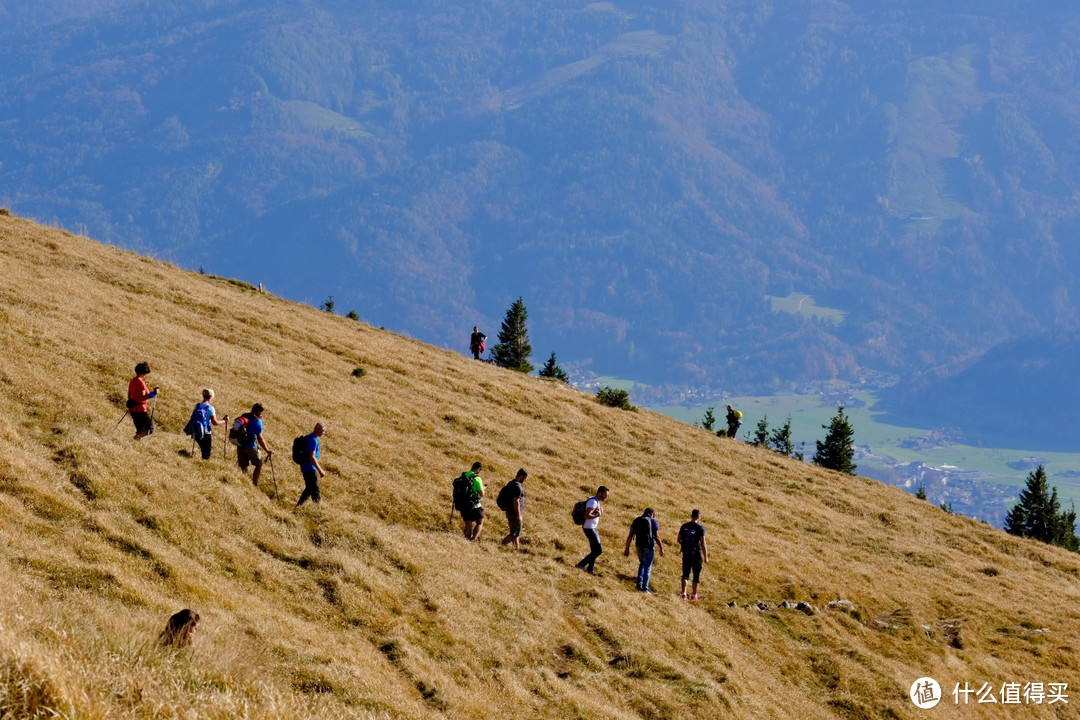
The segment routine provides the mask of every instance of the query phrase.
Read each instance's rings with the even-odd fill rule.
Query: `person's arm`
[[[663,543],[661,539],[657,533],[654,537],[659,554],[662,558],[664,555],[664,548]]]
[[[516,516],[516,523],[520,525],[523,521],[523,510],[524,496],[520,494],[516,499],[515,497],[514,505]]]
[[[273,455],[273,451],[270,450],[266,444],[261,433],[256,436],[258,445],[264,450],[268,457]]]
[[[633,525],[631,525],[629,533],[627,537],[624,552],[624,556],[629,556],[630,550],[630,546],[631,542],[635,535],[635,531]]]
[[[318,460],[315,453],[314,449],[308,451],[308,462],[313,465],[316,469],[320,478],[325,477],[325,473]]]
[[[218,426],[227,424],[229,419],[228,415],[223,416],[223,419],[217,418],[216,413],[211,416],[210,421],[213,426]]]
[[[702,557],[704,563],[708,563],[708,553],[705,539],[703,536],[700,541],[700,545]]]

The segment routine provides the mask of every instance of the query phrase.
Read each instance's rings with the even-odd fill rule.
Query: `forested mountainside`
[[[1079,682],[1080,556],[952,514],[893,487],[781,457],[652,412],[615,409],[561,382],[523,375],[263,292],[245,282],[192,272],[0,212],[0,600],[0,717],[87,720],[185,718],[276,720],[517,718],[603,720],[701,717],[746,720],[890,720],[925,717],[910,698],[933,677],[942,718],[985,720],[990,695],[994,720],[1061,720],[1075,716]],[[216,427],[209,460],[181,430],[208,385],[219,416],[264,404],[264,439],[275,454],[255,487]],[[473,543],[463,538],[458,514],[450,515],[452,479],[479,459],[487,485],[485,530]],[[637,557],[621,555],[628,528],[647,506],[654,509],[666,551],[654,564],[651,596],[634,590]],[[681,599],[677,530],[699,508],[709,550],[696,601]],[[293,509],[303,486],[288,446],[322,421],[322,502]],[[574,567],[589,545],[569,511],[602,483],[611,489],[598,529],[604,548],[593,576]],[[128,379],[139,361],[150,363],[155,433],[136,442],[124,405]],[[499,544],[508,525],[494,498],[520,467],[528,471],[521,550]],[[157,640],[168,617],[184,607],[201,616],[190,647],[166,648]]]
[[[316,305],[332,295],[341,311],[461,351],[469,328],[480,323],[492,336],[509,302],[525,297],[536,352],[606,373],[729,391],[767,390],[876,372],[900,375],[979,356],[992,346],[1028,335],[1077,328],[1078,189],[1080,21],[1067,4],[968,0],[953,2],[705,2],[456,1],[282,2],[235,0],[74,3],[0,4],[0,147],[0,202],[17,211],[194,268],[234,275]]]

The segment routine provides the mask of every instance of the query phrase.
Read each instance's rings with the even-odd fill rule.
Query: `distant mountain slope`
[[[919,716],[907,695],[915,680],[929,675],[940,682],[950,718],[984,718],[982,705],[953,703],[952,688],[1026,682],[1080,687],[1077,652],[1080,556],[1007,535],[868,480],[829,473],[652,413],[609,409],[563,384],[526,377],[271,295],[240,282],[202,275],[0,214],[0,584],[0,708],[10,717],[201,717],[296,718],[565,717],[902,718]],[[210,461],[194,460],[181,429],[202,387],[214,387],[218,412],[234,415],[256,401],[266,404],[266,436],[276,460],[255,489],[217,445]],[[477,458],[485,463],[489,514],[481,541],[470,545],[448,519],[450,479]],[[654,598],[631,589],[635,561],[619,554],[629,524],[647,505],[656,509],[669,552],[656,563]],[[670,542],[693,506],[702,510],[710,553],[699,603],[678,600],[680,561]],[[292,511],[301,484],[286,448],[318,420],[325,421],[323,504]],[[599,528],[606,548],[594,578],[573,567],[586,545],[568,510],[601,482],[613,490]],[[157,432],[137,444],[122,405],[131,366],[140,359],[152,363]],[[529,470],[523,552],[498,546],[505,526],[490,497],[521,466]],[[202,616],[190,651],[155,650],[154,639],[169,615],[186,606]],[[994,706],[995,718],[1060,718],[1072,710],[1044,703]],[[810,614],[778,604],[808,602]]]
[[[1077,410],[1080,406],[1080,385],[1076,378],[1076,365],[1080,352],[1080,336],[1026,338],[1001,345],[960,369],[944,368],[936,375],[928,373],[926,377],[903,388],[892,389],[883,397],[880,407],[900,421],[912,418],[938,426],[961,428],[966,443],[988,446],[1076,452],[1080,446],[1076,430]]]
[[[906,374],[1025,335],[1076,330],[1078,317],[1078,153],[1080,93],[1075,58],[1077,20],[1065,4],[1020,5],[1004,2],[765,2],[470,2],[274,3],[234,0],[194,4],[174,0],[84,7],[53,0],[37,20],[0,29],[0,202],[21,212],[195,268],[260,282],[289,297],[318,305],[329,296],[374,323],[457,349],[474,323],[493,330],[512,299],[523,295],[530,310],[534,348],[608,373],[721,390],[768,390],[873,370]],[[772,310],[766,296],[785,297],[794,291],[845,314],[839,326]]]

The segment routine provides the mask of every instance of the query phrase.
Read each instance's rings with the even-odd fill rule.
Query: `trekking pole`
[[[193,434],[192,437],[192,445],[190,455],[193,459],[194,457],[194,451],[196,442]]]
[[[114,430],[118,428],[121,423],[128,414],[129,410],[126,409],[124,414],[122,415],[120,419],[114,427]]]
[[[274,499],[277,500],[278,498],[278,489],[276,481],[276,475],[274,471],[273,456],[271,455],[268,459],[269,464],[271,469],[272,479],[274,487]]]
[[[153,419],[156,409],[157,397],[156,393],[151,406],[150,419],[150,428],[151,428],[150,432],[153,432]]]

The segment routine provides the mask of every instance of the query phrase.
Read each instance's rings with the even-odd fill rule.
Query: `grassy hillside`
[[[1080,556],[1008,536],[865,479],[839,476],[737,444],[657,414],[609,409],[567,386],[510,373],[363,324],[263,294],[242,283],[196,274],[16,218],[0,216],[0,568],[0,717],[247,717],[914,718],[922,715],[906,697],[913,680],[929,674],[945,686],[1035,682],[1080,684],[1076,649],[1080,627]],[[234,414],[262,401],[280,496],[274,499],[269,467],[262,488],[253,488],[229,459],[193,460],[181,429],[203,385],[215,388],[218,412]],[[657,560],[654,598],[632,591],[635,562],[620,555],[628,524],[647,505],[654,507],[668,540],[693,507],[701,508],[711,551],[698,604],[678,600],[678,553]],[[485,463],[489,487],[496,489],[522,465],[530,471],[523,552],[498,546],[506,523],[493,506],[483,538],[471,545],[447,521],[450,479],[477,458]],[[326,422],[324,504],[293,511],[301,477],[287,457],[289,441],[319,420]],[[162,386],[155,435],[136,444],[128,419],[117,425],[131,368],[143,358],[153,366],[152,383]],[[613,489],[600,530],[606,548],[595,579],[572,567],[588,548],[568,509],[600,482]],[[153,644],[168,615],[186,606],[203,616],[191,650],[164,653]],[[1067,717],[1072,705],[994,705],[993,718]],[[776,607],[783,600],[806,601],[818,609],[813,615]],[[979,705],[951,707],[949,717],[986,717]]]

